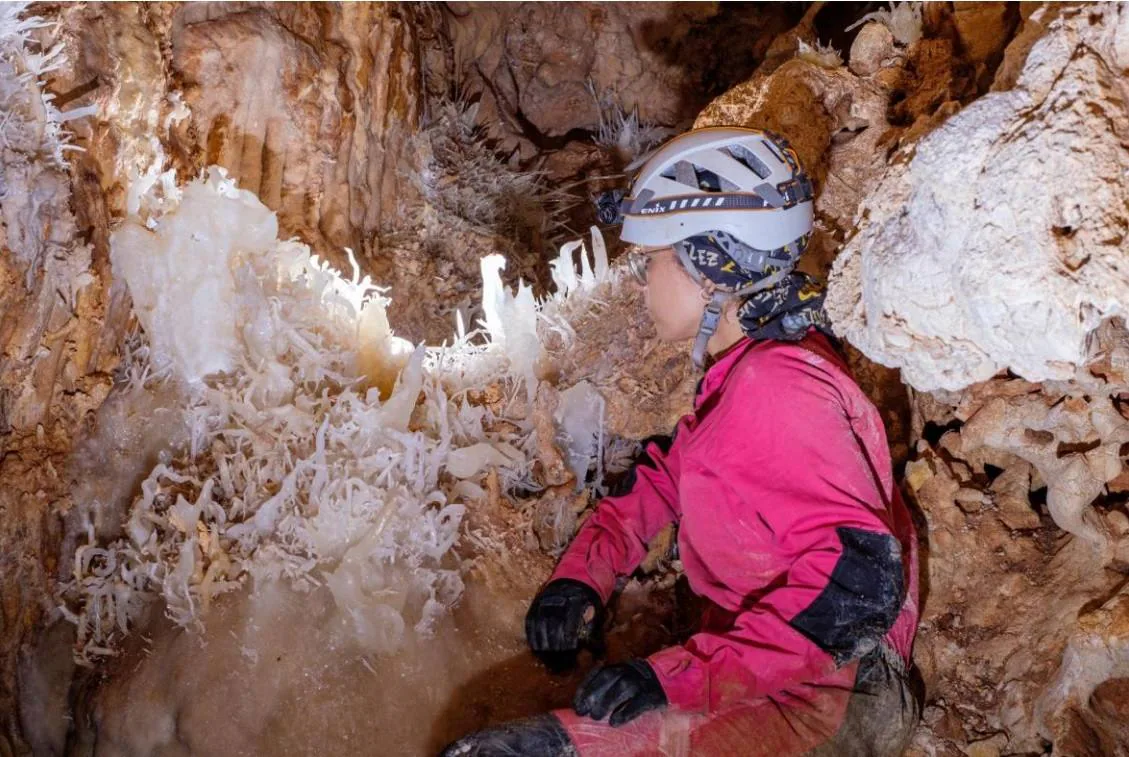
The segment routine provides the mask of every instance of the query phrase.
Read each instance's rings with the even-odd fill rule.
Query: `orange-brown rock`
[[[57,93],[78,93],[74,105],[97,104],[98,114],[74,126],[87,152],[78,159],[84,173],[102,192],[102,224],[126,213],[128,182],[149,170],[161,170],[154,160],[166,160],[182,181],[194,177],[207,165],[219,165],[278,214],[281,232],[298,237],[342,269],[350,268],[344,248],[353,248],[362,267],[391,285],[400,258],[420,253],[395,241],[416,224],[407,211],[421,203],[414,180],[422,158],[410,137],[417,131],[422,107],[417,43],[408,8],[366,3],[325,6],[310,4],[199,3],[190,5],[125,3],[62,8],[63,34],[71,53],[66,66],[49,84]]]
[[[186,178],[210,162],[218,162],[280,214],[281,226],[342,265],[344,245],[370,257],[369,268],[383,255],[379,237],[395,224],[412,192],[405,176],[413,164],[404,143],[416,127],[420,107],[414,33],[396,7],[380,5],[125,4],[46,6],[37,9],[61,25],[37,30],[35,44],[63,43],[61,66],[45,75],[45,87],[62,111],[96,105],[95,115],[67,123],[83,152],[71,152],[69,168],[52,159],[49,146],[9,140],[0,151],[6,189],[0,203],[5,221],[0,243],[0,655],[0,753],[23,753],[15,694],[16,652],[55,607],[53,580],[70,569],[59,557],[65,518],[83,482],[78,443],[99,423],[97,412],[110,391],[131,316],[129,298],[110,270],[108,240],[111,227],[128,211],[130,182],[160,167],[161,155]],[[106,458],[140,454],[125,441]]]

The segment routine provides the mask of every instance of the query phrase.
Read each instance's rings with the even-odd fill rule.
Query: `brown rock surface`
[[[997,499],[989,494],[986,505],[968,513],[956,503],[963,486],[977,487],[977,480],[958,461],[929,451],[921,460],[930,467],[926,476],[914,476],[914,499],[925,514],[929,529],[925,563],[925,610],[914,656],[926,682],[929,705],[920,741],[963,747],[998,733],[1007,734],[1007,754],[1041,749],[1036,710],[1053,677],[1081,609],[1095,599],[1103,599],[1118,588],[1118,576],[1102,569],[1104,559],[1082,540],[1062,535],[1047,518],[1013,528]],[[936,717],[943,712],[956,720],[942,727]]]
[[[0,150],[2,232],[0,236],[0,422],[0,753],[21,753],[26,747],[20,737],[15,675],[17,655],[51,607],[51,576],[60,568],[58,546],[62,531],[62,516],[70,506],[69,450],[109,391],[127,311],[106,312],[112,296],[105,248],[83,242],[78,233],[86,216],[98,214],[99,195],[85,187],[85,176],[73,187],[51,126],[59,123],[43,109],[35,62],[28,48],[5,37],[0,83],[5,92],[4,138]]]
[[[1081,614],[1076,632],[1071,636],[1054,682],[1039,703],[1039,721],[1045,735],[1053,739],[1058,750],[1065,754],[1091,756],[1124,754],[1129,744],[1129,710],[1126,706],[1126,695],[1129,691],[1129,595],[1122,591],[1100,607]]]
[[[951,428],[933,444],[919,440],[916,459],[907,466],[907,483],[928,521],[924,613],[915,656],[925,678],[930,703],[917,747],[945,754],[1003,734],[1002,755],[1040,750],[1043,739],[1051,739],[1066,754],[1107,754],[1101,750],[1121,737],[1098,705],[1087,704],[1088,692],[1119,676],[1120,638],[1114,630],[1122,578],[1120,573],[1129,519],[1114,503],[1091,507],[1111,458],[1120,470],[1120,416],[1106,418],[1109,399],[1050,395],[1045,387],[1018,380],[997,379],[946,397],[915,395],[915,429]],[[1074,501],[1100,542],[1062,532],[1049,516]],[[1097,605],[1112,608],[1095,614],[1087,609]]]
[[[417,131],[422,108],[417,43],[409,9],[365,3],[338,5],[213,3],[183,4],[122,4],[63,7],[61,17],[69,58],[49,84],[54,92],[78,93],[74,105],[97,104],[98,115],[74,126],[82,144],[89,149],[78,159],[82,175],[90,178],[103,225],[126,211],[130,178],[163,169],[157,159],[176,169],[181,181],[196,176],[206,165],[219,165],[278,214],[282,232],[299,238],[343,270],[350,268],[344,248],[353,248],[362,267],[391,285],[406,274],[400,262],[426,259],[418,244],[404,246],[419,222],[406,211],[421,204],[415,176],[424,157],[410,137]],[[397,327],[411,323],[415,310],[408,299],[402,313],[391,313]],[[433,278],[413,277],[422,297],[434,295]]]
[[[192,166],[221,165],[279,215],[281,228],[342,263],[341,250],[347,246],[369,258],[381,258],[380,236],[400,218],[411,199],[411,186],[403,173],[412,165],[404,148],[418,124],[421,105],[416,66],[417,49],[410,27],[395,7],[361,2],[337,6],[204,3],[186,6],[173,16],[168,38],[170,75],[179,86],[192,115],[176,129],[177,147],[196,157]]]
[[[410,186],[401,174],[412,166],[404,144],[417,125],[420,109],[415,43],[410,28],[394,8],[372,4],[343,5],[213,3],[126,5],[66,7],[62,19],[74,56],[64,74],[51,82],[54,90],[92,83],[97,85],[75,102],[99,104],[99,116],[78,129],[106,178],[111,212],[120,214],[129,174],[147,169],[155,151],[152,136],[184,180],[208,165],[220,165],[279,214],[281,229],[303,239],[322,254],[344,264],[342,248],[351,246],[359,255],[378,256],[381,236],[410,199]]]
[[[1001,55],[1019,19],[1019,14],[1013,5],[1005,2],[956,3],[953,8],[953,20],[963,48],[963,58],[974,64],[982,64]]]
[[[59,570],[63,522],[81,485],[82,456],[73,454],[77,443],[98,425],[97,412],[110,391],[129,321],[129,298],[110,272],[108,240],[111,225],[127,211],[129,182],[152,168],[158,155],[166,155],[183,176],[193,175],[209,161],[225,164],[244,186],[253,186],[280,215],[282,226],[340,262],[345,244],[375,259],[380,253],[379,237],[412,194],[400,175],[406,164],[405,140],[419,112],[412,31],[389,7],[365,4],[338,6],[228,4],[182,6],[157,4],[47,6],[42,12],[57,14],[60,27],[36,32],[46,45],[53,37],[64,44],[61,66],[47,75],[46,86],[63,110],[96,105],[94,116],[68,123],[84,152],[72,153],[70,169],[52,158],[50,145],[8,142],[0,155],[7,189],[1,202],[5,223],[1,256],[0,325],[0,605],[0,753],[22,750],[14,676],[17,650],[53,606],[51,580]],[[115,453],[127,457],[144,454],[124,440]],[[180,92],[191,111],[185,114],[177,99]]]
[[[523,2],[493,5],[449,4],[455,13],[449,24],[455,59],[465,65],[464,73],[489,83],[485,117],[513,118],[518,112],[529,124],[508,123],[514,134],[530,139],[562,137],[575,129],[593,130],[597,125],[598,111],[589,83],[598,95],[610,90],[627,111],[637,108],[642,119],[671,126],[689,120],[709,97],[746,77],[760,61],[773,36],[794,21],[794,9],[772,6],[750,9],[719,3],[622,3],[598,5]],[[500,114],[497,109],[496,96],[504,100]]]

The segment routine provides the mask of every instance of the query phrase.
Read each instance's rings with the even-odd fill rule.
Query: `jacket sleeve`
[[[678,423],[669,451],[664,452],[654,441],[645,448],[651,464],[641,461],[634,470],[635,480],[629,492],[621,496],[606,497],[598,504],[594,513],[587,519],[562,557],[550,580],[570,578],[592,586],[606,603],[614,590],[617,578],[631,573],[646,556],[648,543],[664,526],[678,519],[678,470],[682,440],[686,438],[685,427],[692,416],[687,416]]]
[[[718,632],[699,632],[682,646],[668,648],[649,658],[673,707],[706,712],[735,701],[772,695],[796,683],[818,680],[874,648],[895,622],[905,598],[905,571],[900,543],[887,527],[889,492],[884,493],[848,415],[832,388],[806,360],[790,367],[786,362],[758,370],[757,384],[741,393],[742,401],[719,404],[729,436],[715,444],[711,470],[722,471],[727,483],[714,487],[709,494],[722,500],[717,512],[739,513],[737,521],[758,523],[773,554],[750,556],[750,562],[769,560],[781,566],[767,586],[751,597],[736,597],[732,626]],[[879,422],[874,414],[866,422]]]

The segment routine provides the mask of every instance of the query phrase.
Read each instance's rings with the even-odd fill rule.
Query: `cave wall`
[[[377,4],[318,5],[308,4],[202,3],[187,5],[154,3],[62,8],[63,37],[73,52],[66,68],[51,79],[51,91],[76,94],[74,105],[99,104],[98,116],[74,127],[107,182],[103,188],[111,213],[123,212],[127,181],[149,169],[158,149],[185,181],[208,165],[220,165],[279,215],[282,231],[302,238],[323,255],[337,261],[344,246],[370,258],[379,254],[381,232],[393,224],[411,198],[404,143],[417,126],[421,108],[417,44],[410,23],[397,10]]]
[[[22,653],[31,671],[39,653],[58,658],[59,647],[37,651],[34,631],[54,616],[53,580],[70,569],[60,550],[83,464],[71,453],[97,423],[97,412],[111,389],[131,320],[129,296],[109,268],[109,230],[137,201],[128,191],[132,181],[171,166],[186,180],[211,162],[221,165],[278,213],[283,233],[301,237],[328,259],[347,267],[342,247],[352,247],[371,267],[383,254],[379,240],[412,199],[412,157],[405,144],[420,114],[418,52],[412,27],[395,7],[372,4],[128,4],[35,6],[28,10],[58,24],[29,30],[22,40],[9,37],[3,74],[6,94],[52,44],[63,44],[55,69],[43,73],[44,89],[62,111],[91,107],[93,114],[64,124],[81,150],[65,152],[66,162],[55,160],[46,139],[17,140],[19,123],[8,120],[1,156],[4,176],[0,346],[0,540],[0,753],[23,753],[26,748],[18,722],[16,669]],[[44,116],[34,78],[26,95],[30,133],[42,133]],[[121,454],[133,452],[124,439]]]
[[[448,3],[448,54],[435,68],[446,66],[444,81],[459,81],[465,96],[479,95],[483,103],[482,118],[510,149],[517,147],[523,159],[548,151],[582,147],[568,145],[598,131],[600,119],[599,100],[608,95],[626,112],[637,111],[641,121],[673,128],[686,126],[709,99],[748,77],[761,62],[773,37],[789,28],[803,12],[802,4],[645,3],[567,4],[520,2],[503,4]]]
[[[17,8],[8,7],[0,18],[0,44],[3,50],[0,79],[6,109],[3,144],[0,148],[3,189],[0,207],[3,216],[0,301],[0,436],[3,452],[0,458],[0,649],[0,749],[10,753],[23,751],[19,725],[15,673],[21,648],[51,606],[51,578],[60,565],[61,512],[66,511],[70,482],[67,476],[68,451],[89,415],[109,393],[116,348],[115,325],[106,318],[109,296],[105,260],[79,238],[70,178],[65,163],[59,117],[44,104],[36,79],[45,66],[41,51],[24,44],[37,30],[16,20]]]

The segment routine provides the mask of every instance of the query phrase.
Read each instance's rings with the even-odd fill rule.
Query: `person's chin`
[[[658,322],[655,322],[656,335],[659,340],[663,342],[670,342],[679,341],[679,338],[670,327]]]

